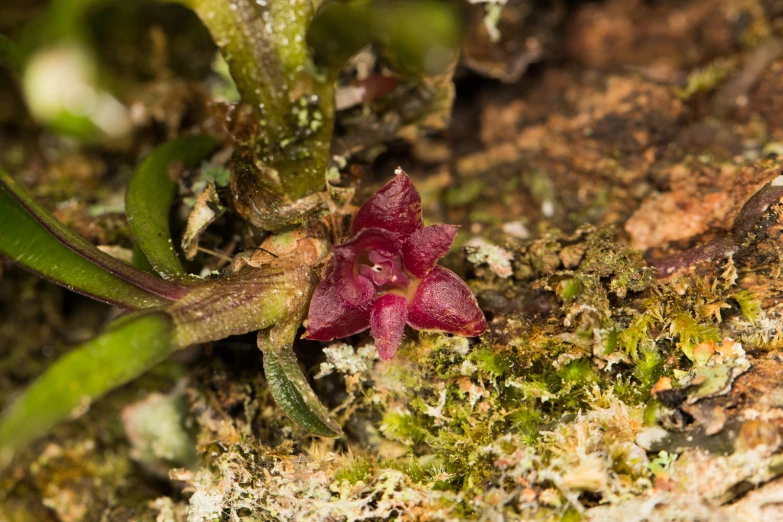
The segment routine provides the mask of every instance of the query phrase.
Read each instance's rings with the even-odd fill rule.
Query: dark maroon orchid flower
[[[352,223],[353,236],[349,241],[333,247],[333,265],[315,291],[310,306],[305,338],[322,341],[346,337],[370,328],[380,357],[388,361],[394,356],[401,341],[406,323],[415,329],[444,331],[466,336],[477,336],[486,330],[486,321],[470,289],[455,273],[435,264],[448,252],[459,228],[452,225],[423,226],[421,214],[421,199],[405,172],[399,169],[395,177],[367,201],[359,210]]]

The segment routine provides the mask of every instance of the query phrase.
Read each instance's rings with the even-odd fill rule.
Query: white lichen
[[[321,363],[319,372],[315,377],[316,379],[324,377],[333,373],[339,373],[349,375],[364,373],[371,367],[372,363],[377,357],[377,351],[374,345],[366,345],[359,348],[355,351],[352,346],[344,343],[335,343],[324,348],[325,362]]]
[[[492,244],[479,237],[475,237],[466,243],[468,253],[467,260],[475,266],[487,264],[491,271],[498,276],[502,278],[509,278],[512,274],[512,270],[511,263],[514,258],[513,254],[502,248]]]

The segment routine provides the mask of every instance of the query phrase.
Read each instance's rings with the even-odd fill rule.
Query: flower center
[[[402,266],[401,260],[399,255],[387,256],[371,249],[365,255],[361,256],[357,262],[359,274],[367,278],[380,290],[405,287],[410,283],[410,278],[406,274]]]

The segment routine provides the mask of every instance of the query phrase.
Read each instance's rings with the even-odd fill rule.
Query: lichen
[[[316,379],[329,375],[335,372],[351,375],[356,374],[362,374],[368,370],[368,364],[371,364],[373,360],[377,358],[377,351],[374,345],[366,345],[354,350],[353,346],[343,343],[335,343],[324,348],[325,362],[321,363],[319,372],[315,376]]]
[[[487,265],[492,272],[499,277],[503,278],[507,278],[512,275],[511,262],[513,259],[513,254],[495,245],[491,244],[480,238],[475,238],[464,245],[468,248],[467,260],[475,265]]]

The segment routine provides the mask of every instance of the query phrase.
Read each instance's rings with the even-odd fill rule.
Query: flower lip
[[[358,267],[359,274],[372,281],[375,286],[378,287],[382,286],[388,282],[392,277],[392,273],[393,269],[391,261],[386,261],[381,263],[377,263],[371,266],[370,265],[362,264]]]
[[[397,235],[386,230],[374,228],[369,228],[363,230],[347,242],[333,247],[334,261],[334,270],[333,275],[339,282],[337,288],[340,296],[354,306],[359,306],[372,300],[377,292],[374,282],[377,271],[371,274],[364,273],[360,268],[359,260],[366,256],[369,260],[369,252],[375,252],[384,258],[390,260],[398,256],[397,252],[400,248],[400,242]]]
[[[408,286],[410,282],[410,278],[406,275],[399,253],[392,256],[387,256],[375,250],[370,250],[365,255],[359,256],[357,261],[359,274],[372,281],[374,285],[380,289],[387,286],[392,288],[396,288]],[[367,262],[362,264],[365,257]]]

